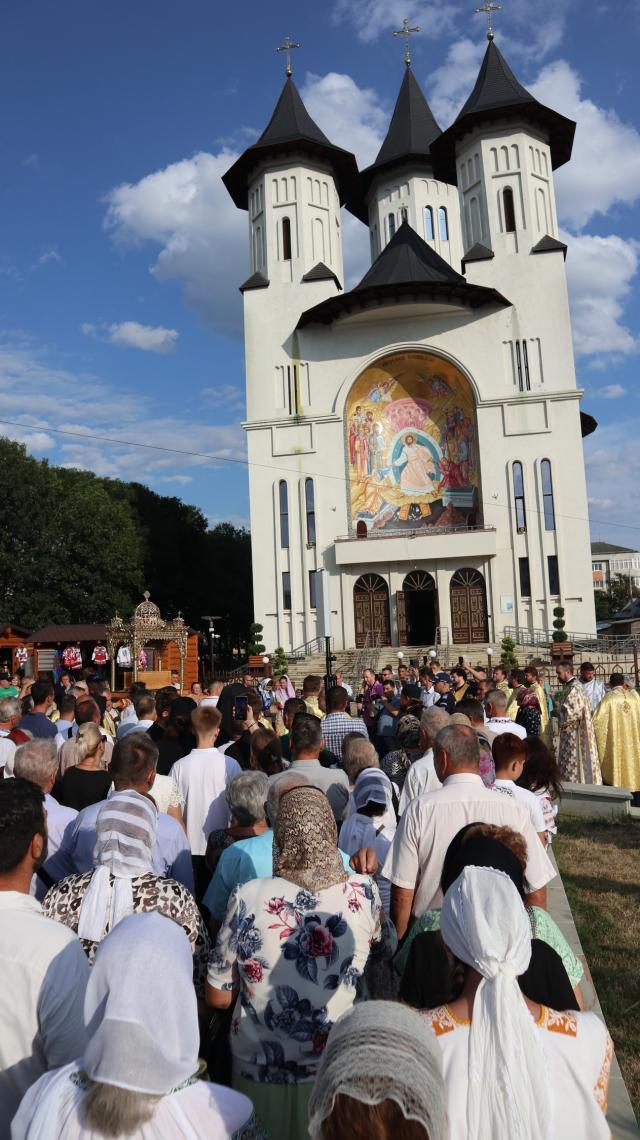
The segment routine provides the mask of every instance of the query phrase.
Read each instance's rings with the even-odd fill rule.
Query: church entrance
[[[354,584],[354,603],[356,647],[363,648],[368,634],[372,635],[373,640],[382,646],[390,645],[390,623],[389,594],[386,582],[378,574],[364,574]]]
[[[438,618],[438,605],[435,579],[427,571],[415,570],[405,577],[402,590],[396,593],[397,607],[398,645],[421,646],[434,644]]]
[[[454,644],[464,644],[485,643],[488,639],[488,628],[485,581],[481,573],[473,568],[460,568],[452,577],[450,587],[450,595],[452,626],[452,640]]]

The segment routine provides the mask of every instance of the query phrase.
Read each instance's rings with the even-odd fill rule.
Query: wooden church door
[[[390,645],[390,627],[389,596],[387,584],[378,574],[369,574],[359,577],[354,586],[354,609],[356,640],[356,648],[364,647],[367,634],[371,633],[379,645]]]
[[[467,644],[482,643],[488,641],[488,627],[485,584],[483,576],[477,571],[470,568],[464,568],[457,571],[451,579],[450,594],[452,626],[452,640],[454,644]]]

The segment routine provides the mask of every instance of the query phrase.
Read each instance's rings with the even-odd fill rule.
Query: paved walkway
[[[575,953],[584,964],[585,974],[582,983],[586,1009],[596,1012],[605,1020],[573,919],[569,903],[559,874],[548,886],[548,909]],[[640,1133],[631,1102],[615,1054],[612,1065],[607,1117],[612,1133],[613,1140],[638,1140]]]

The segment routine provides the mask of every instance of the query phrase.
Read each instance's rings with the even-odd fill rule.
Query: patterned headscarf
[[[273,877],[281,877],[314,892],[348,880],[337,845],[337,828],[331,808],[325,795],[320,789],[311,786],[295,788],[284,793],[280,801],[275,829],[273,863]]]

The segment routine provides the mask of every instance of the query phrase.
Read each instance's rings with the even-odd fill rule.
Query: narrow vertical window
[[[514,462],[512,467],[513,477],[514,500],[516,519],[516,525],[518,533],[524,533],[526,530],[526,517],[523,472],[522,462]]]
[[[520,391],[523,391],[522,357],[520,341],[516,341],[515,344],[516,361],[518,385]]]
[[[287,261],[291,260],[292,256],[291,231],[291,223],[289,218],[285,217],[282,221],[282,252],[283,260]]]
[[[281,480],[279,484],[279,502],[281,547],[284,549],[289,549],[289,525],[288,502],[288,490],[286,480]]]
[[[531,387],[530,380],[528,356],[527,340],[522,340],[522,354],[524,369],[525,388],[528,392]]]
[[[438,210],[438,214],[440,238],[443,241],[448,241],[449,239],[447,209],[441,206]]]
[[[549,555],[547,560],[548,562],[548,566],[549,586],[550,594],[555,596],[560,594],[560,587],[558,561],[557,555]]]
[[[513,191],[510,187],[506,187],[503,192],[503,202],[504,224],[505,232],[515,232],[516,228],[515,212]]]
[[[519,560],[520,593],[523,598],[529,598],[531,594],[530,569],[528,557],[521,557]]]
[[[291,577],[290,572],[282,572],[283,607],[285,611],[291,611]]]
[[[309,573],[309,599],[310,609],[317,609],[317,571],[311,570]]]
[[[388,216],[388,230],[389,240],[393,237],[396,231],[396,226],[395,215],[391,212]]]
[[[400,218],[401,224],[408,221],[408,209],[404,206],[400,208]]]
[[[427,241],[434,241],[434,224],[433,211],[431,206],[426,206],[424,209],[424,225],[425,237]]]
[[[305,500],[306,522],[307,542],[314,545],[316,541],[316,526],[314,485],[312,477],[305,480]]]
[[[555,520],[554,501],[552,480],[551,465],[549,459],[544,459],[541,463],[541,471],[543,502],[543,509],[545,530],[550,531],[555,530]]]

